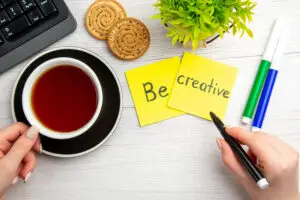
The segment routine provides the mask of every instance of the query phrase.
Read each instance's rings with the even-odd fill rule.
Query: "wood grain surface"
[[[157,11],[151,6],[156,0],[120,0],[130,16],[139,18],[149,27],[151,34],[151,47],[143,57],[135,61],[120,61],[109,52],[106,42],[96,40],[87,33],[84,26],[84,16],[89,6],[95,0],[66,0],[78,23],[78,28],[75,33],[48,48],[67,46],[82,47],[101,55],[112,67],[121,82],[124,100],[122,117],[117,129],[107,143],[90,154],[81,157],[69,159],[58,159],[43,155],[38,156],[38,167],[27,184],[20,183],[9,191],[7,195],[7,200],[68,200],[100,200],[196,200],[201,199],[226,200],[248,199],[247,195],[227,169],[223,165],[220,155],[215,143],[215,139],[218,134],[212,124],[207,121],[188,115],[161,122],[144,128],[140,128],[132,100],[124,74],[127,70],[167,58],[180,55],[186,50],[178,45],[172,48],[170,39],[165,38],[165,31],[159,21],[149,19]],[[235,37],[228,35],[222,40],[220,39],[209,45],[207,49],[199,49],[195,53],[239,68],[239,74],[230,103],[225,122],[232,125],[239,125],[239,120],[260,61],[262,53],[267,42],[274,20],[281,16],[287,17],[287,21],[291,26],[292,30],[284,58],[285,62],[280,72],[265,124],[265,131],[280,137],[300,151],[300,29],[299,25],[300,17],[300,0],[259,0],[254,21],[251,25],[255,35],[255,39]],[[0,76],[0,128],[4,127],[12,123],[12,117],[10,103],[13,86],[18,75],[28,60]]]

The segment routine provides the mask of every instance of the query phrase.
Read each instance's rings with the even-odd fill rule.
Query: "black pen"
[[[236,139],[231,136],[227,133],[226,133],[224,125],[222,121],[212,112],[210,112],[210,115],[214,123],[227,143],[228,143],[235,155],[240,162],[241,164],[248,173],[254,180],[259,188],[263,190],[269,187],[269,183],[268,181],[261,172],[252,161],[248,155],[242,147],[237,141]]]

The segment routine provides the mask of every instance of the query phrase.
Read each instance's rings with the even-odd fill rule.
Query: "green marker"
[[[279,40],[284,27],[284,23],[282,19],[278,19],[280,20],[277,20],[273,28],[273,30],[267,46],[266,48],[260,65],[250,94],[243,115],[242,122],[246,124],[250,124],[254,114],[261,92],[262,88],[263,88],[266,77],[271,65],[273,57],[274,54]]]

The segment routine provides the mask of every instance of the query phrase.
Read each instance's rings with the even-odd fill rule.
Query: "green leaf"
[[[192,40],[192,46],[193,50],[196,50],[199,44],[199,41],[197,40]]]
[[[246,31],[242,30],[240,37],[243,37],[245,33],[245,32]]]
[[[190,34],[187,34],[184,39],[183,44],[186,45],[190,40],[191,39]]]
[[[253,38],[254,37],[253,32],[249,29],[246,30],[246,31],[249,37]]]
[[[184,20],[182,19],[179,19],[169,22],[173,25],[177,25],[185,23],[184,22]]]
[[[178,37],[179,39],[178,35],[175,35],[172,40],[172,47],[173,45],[173,48],[178,41]]]
[[[194,35],[194,38],[197,38],[199,35],[200,31],[199,27],[194,27],[194,33],[193,31]]]
[[[194,25],[194,23],[190,20],[186,21],[185,21],[183,25],[183,28],[193,27]]]
[[[161,14],[157,14],[155,15],[154,15],[150,18],[153,19],[161,19]]]
[[[174,36],[176,34],[174,32],[170,32],[166,34],[166,37],[170,38]]]
[[[205,23],[209,24],[209,25],[213,23],[210,16],[206,15],[202,15],[201,18]]]
[[[234,24],[233,29],[233,35],[235,36],[237,32],[237,28]]]
[[[178,40],[179,42],[183,42],[185,36],[184,33],[180,33],[179,36]]]

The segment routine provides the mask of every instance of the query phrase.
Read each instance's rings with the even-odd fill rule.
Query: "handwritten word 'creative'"
[[[191,87],[192,88],[200,90],[200,91],[208,93],[213,95],[220,96],[226,99],[228,99],[230,94],[230,91],[223,89],[219,87],[217,82],[214,82],[214,79],[211,79],[210,83],[200,82],[200,81],[190,77],[187,77],[183,75],[179,75],[177,78],[177,83],[181,85],[183,85],[189,88]]]

